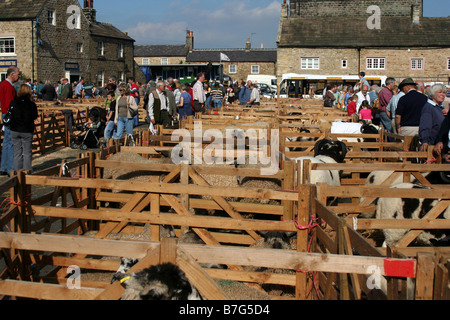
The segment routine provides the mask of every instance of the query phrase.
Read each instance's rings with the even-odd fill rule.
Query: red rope
[[[314,216],[311,216],[311,220],[309,221],[308,225],[304,226],[300,225],[298,221],[298,220],[285,221],[288,222],[293,222],[297,229],[302,230],[311,230],[312,233],[310,239],[308,243],[307,252],[310,252],[314,233],[314,228],[318,226],[320,226],[320,221],[318,224],[317,221],[321,219],[319,218],[314,218]],[[316,282],[316,278],[317,272],[306,271],[300,270],[295,270],[298,272],[304,273],[310,275],[312,280],[312,284],[309,290],[306,292],[305,297],[309,296],[310,292],[314,288],[316,295],[319,300],[321,300],[318,287]]]

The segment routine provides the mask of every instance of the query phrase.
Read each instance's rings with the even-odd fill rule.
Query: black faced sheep
[[[117,278],[125,289],[122,295],[122,300],[202,300],[197,290],[189,281],[181,270],[176,266],[169,263],[149,267],[138,272],[129,274],[117,274]]]
[[[379,198],[377,205],[376,218],[381,219],[421,219],[435,206],[441,201],[437,199],[397,198]],[[446,238],[450,230],[428,230],[421,233],[416,239],[416,243],[429,246],[434,244],[435,245]],[[386,245],[394,246],[409,230],[401,229],[384,229],[383,231],[385,238]],[[393,188],[420,189],[430,189],[430,188],[412,183],[401,183],[391,187]],[[449,206],[439,218],[450,219],[450,208]]]
[[[123,278],[123,274],[126,274],[137,262],[138,264],[139,259],[135,258],[131,258],[121,257],[121,263],[118,269],[114,274],[112,279],[111,282],[112,283],[116,281],[118,281]]]
[[[313,163],[340,163],[344,162],[345,156],[347,152],[346,146],[343,142],[324,139],[316,142],[314,150],[314,157],[308,156],[293,158],[289,158],[286,160],[301,162],[301,168],[304,160],[309,160]],[[340,175],[339,171],[335,170],[311,170],[310,181],[311,184],[322,182],[335,186],[340,186]]]
[[[295,237],[297,233],[295,232],[260,231],[259,233],[264,237],[257,240],[249,247],[257,249],[266,249],[289,250],[296,250],[296,241]],[[267,291],[270,295],[277,296],[291,296],[295,295],[295,291],[293,287],[284,285],[274,284],[263,284],[262,288]],[[276,274],[294,275],[295,271],[287,269],[279,269],[251,266],[246,266],[244,269],[251,272],[262,272]]]

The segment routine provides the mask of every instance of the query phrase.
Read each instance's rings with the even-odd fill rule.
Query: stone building
[[[186,45],[135,45],[135,61],[147,76],[147,80],[160,78],[165,79],[169,77],[178,78],[189,76],[194,76],[199,72],[205,72],[208,79],[221,79],[246,80],[248,75],[253,74],[257,74],[276,75],[277,49],[252,49],[249,38],[244,48],[232,49],[195,49],[193,31],[187,31],[186,40]]]
[[[393,76],[399,81],[406,77],[412,77],[417,80],[449,82],[450,71],[450,18],[431,18],[423,17],[423,0],[292,0],[288,3],[284,0],[282,7],[277,40],[278,59],[277,76],[280,81],[282,76],[288,73],[324,75],[356,75],[361,71],[373,76]]]
[[[8,66],[18,66],[24,77],[39,81],[51,80],[55,84],[61,77],[66,77],[72,82],[78,80],[81,76],[97,85],[102,85],[110,75],[123,79],[129,76],[135,76],[135,69],[133,57],[134,45],[133,39],[110,24],[96,21],[96,11],[93,6],[93,0],[85,0],[83,9],[77,0],[1,0],[0,5],[0,72],[3,78]]]

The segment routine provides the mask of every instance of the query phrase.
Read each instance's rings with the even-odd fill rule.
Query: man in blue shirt
[[[81,78],[75,89],[75,94],[77,98],[82,98],[82,93],[84,86],[83,87],[84,82],[84,78]]]
[[[252,93],[251,85],[252,83],[249,79],[246,86],[242,86],[240,90],[238,95],[240,103],[241,104],[246,105],[247,103],[251,98],[251,91]]]
[[[402,90],[398,90],[397,94],[393,96],[386,108],[386,112],[388,116],[391,120],[392,125],[391,130],[392,133],[396,133],[397,135],[397,132],[395,124],[395,119],[396,111],[399,99],[405,95],[405,94]]]

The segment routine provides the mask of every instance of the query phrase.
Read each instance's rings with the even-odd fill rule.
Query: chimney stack
[[[186,37],[186,47],[187,53],[189,53],[193,51],[194,47],[194,40],[193,31],[189,30],[187,30]]]
[[[413,5],[411,9],[412,19],[412,23],[415,24],[420,24],[421,10],[420,6],[414,5]]]
[[[91,22],[95,22],[96,20],[96,11],[94,8],[93,4],[94,0],[84,0],[84,5],[83,12],[88,20]]]
[[[250,51],[251,49],[251,47],[250,38],[247,38],[247,41],[245,51]]]

